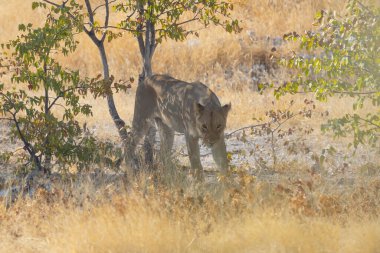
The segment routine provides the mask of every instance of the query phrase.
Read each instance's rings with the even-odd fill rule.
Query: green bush
[[[63,15],[55,15],[50,12],[45,23],[41,28],[33,28],[32,24],[24,25],[19,25],[19,30],[23,33],[14,40],[2,45],[4,52],[1,59],[1,66],[6,69],[3,73],[11,75],[12,89],[5,89],[4,84],[0,84],[0,111],[3,120],[9,120],[12,124],[12,138],[22,142],[27,155],[20,159],[31,168],[50,172],[52,162],[69,165],[81,161],[85,161],[93,158],[90,151],[94,151],[96,147],[96,141],[91,137],[85,137],[81,127],[76,119],[79,114],[88,115],[92,114],[90,105],[80,103],[80,96],[87,94],[87,90],[95,80],[82,80],[78,71],[66,70],[54,57],[55,53],[67,55],[75,50],[78,43],[74,38],[74,23]],[[2,154],[2,159],[9,159],[12,153]]]
[[[353,105],[354,113],[348,113],[340,118],[331,119],[321,127],[325,131],[332,131],[337,137],[352,135],[353,140],[352,144],[356,147],[360,144],[378,145],[378,141],[380,133],[380,71],[380,60],[379,56],[380,34],[379,16],[380,8],[373,6],[366,6],[355,0],[350,0],[347,5],[346,14],[342,17],[331,11],[321,11],[316,14],[314,26],[318,27],[317,31],[309,31],[301,36],[294,32],[284,35],[285,39],[299,42],[301,49],[307,51],[306,56],[294,55],[290,58],[281,60],[282,64],[289,68],[296,70],[296,75],[293,80],[276,89],[275,94],[278,97],[287,93],[308,92],[313,92],[318,100],[325,101],[331,96],[350,97],[355,99]],[[358,111],[365,106],[371,108],[371,112],[364,114]]]

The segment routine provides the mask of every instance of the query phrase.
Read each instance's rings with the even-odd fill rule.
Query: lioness
[[[226,149],[224,138],[224,131],[228,113],[231,108],[231,104],[221,105],[217,96],[206,86],[200,82],[190,83],[178,80],[166,75],[153,75],[145,80],[143,84],[138,86],[137,90],[132,128],[132,138],[130,148],[128,152],[132,156],[135,151],[136,145],[147,132],[154,121],[158,127],[161,141],[160,153],[163,159],[167,160],[170,156],[174,138],[174,132],[184,133],[191,165],[191,168],[197,177],[203,178],[203,169],[200,160],[200,153],[198,141],[200,138],[207,146],[211,147],[214,160],[222,172],[226,172],[228,164]]]

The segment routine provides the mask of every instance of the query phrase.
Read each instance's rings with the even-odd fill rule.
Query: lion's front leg
[[[174,166],[172,162],[172,158],[171,156],[172,154],[172,150],[174,139],[174,131],[167,125],[163,123],[161,119],[157,118],[156,119],[156,123],[158,127],[160,136],[160,151],[161,159],[166,168],[168,165],[170,169],[175,167]]]
[[[212,146],[212,150],[213,158],[218,167],[221,171],[223,174],[227,173],[228,167],[228,163],[226,147],[225,143],[224,138],[219,138],[221,139]]]
[[[203,172],[203,168],[201,164],[200,157],[199,142],[198,144],[199,138],[188,135],[186,135],[186,141],[188,152],[189,157],[190,159],[191,169],[192,171],[199,180],[203,180],[204,177]]]

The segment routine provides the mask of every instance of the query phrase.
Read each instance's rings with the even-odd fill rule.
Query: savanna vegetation
[[[126,1],[112,0],[49,0],[33,1],[1,1],[0,44],[0,252],[375,252],[380,252],[380,162],[379,5],[375,1],[337,0],[312,1],[308,0],[219,1],[169,0]],[[139,173],[132,173],[124,159],[124,150],[127,146],[133,111],[136,87],[152,73],[167,73],[179,79],[206,83],[224,102],[232,102],[225,135],[230,166],[228,175],[220,175],[211,161],[208,148],[202,147],[202,163],[206,164],[206,180],[200,182],[191,177],[182,135],[177,135],[173,153],[174,167],[166,168],[154,151],[160,143],[150,136],[143,141]],[[143,160],[154,161],[148,167]]]

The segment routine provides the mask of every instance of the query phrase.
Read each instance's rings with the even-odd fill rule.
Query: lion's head
[[[223,106],[217,108],[213,107],[205,106],[199,103],[195,103],[196,124],[196,128],[203,141],[207,146],[211,146],[217,142],[221,138],[223,138],[224,130],[226,126],[227,117],[228,113],[231,108],[231,104],[230,103]]]

